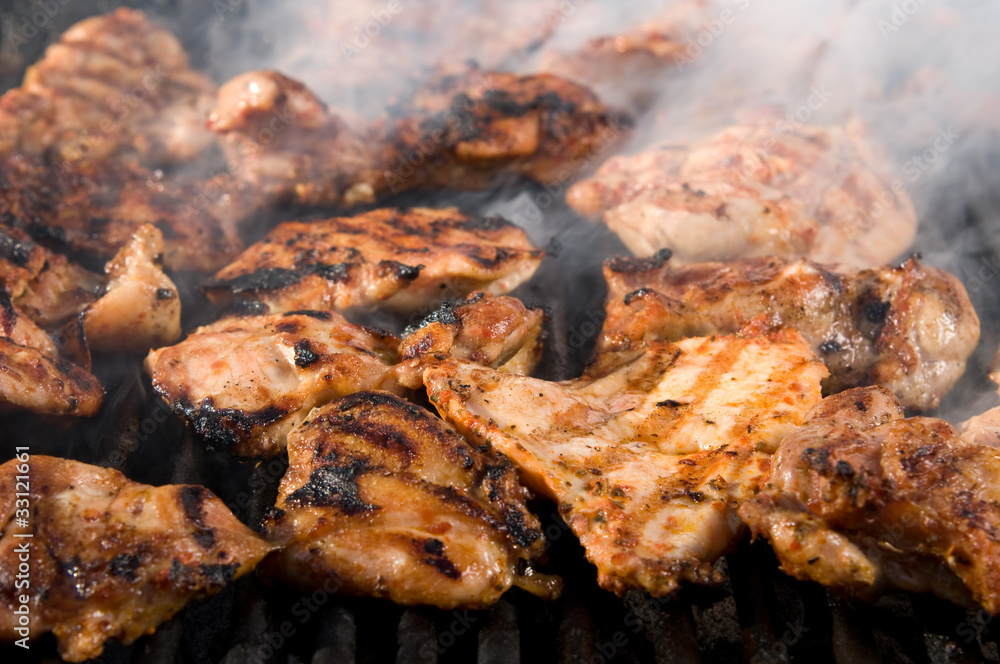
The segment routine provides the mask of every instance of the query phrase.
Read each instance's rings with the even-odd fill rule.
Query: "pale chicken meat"
[[[186,54],[175,37],[134,9],[121,8],[109,14],[88,18],[68,29],[38,63],[29,68],[21,85],[0,97],[0,156],[5,158],[17,153],[34,157],[45,156],[54,163],[76,164],[82,161],[100,161],[110,157],[134,156],[151,165],[187,162],[214,144],[212,134],[203,126],[214,99],[216,87],[209,79],[189,68]]]
[[[536,573],[527,565],[545,551],[539,523],[524,505],[529,493],[518,483],[516,470],[509,460],[492,450],[481,451],[428,411],[386,392],[359,392],[315,409],[289,435],[289,468],[281,482],[277,503],[263,524],[266,537],[281,550],[260,569],[265,576],[309,589],[326,588],[332,579],[341,593],[387,598],[404,605],[421,604],[444,608],[482,608],[492,604],[513,584],[550,599],[559,593],[559,580]]]
[[[98,412],[104,395],[103,389],[98,379],[85,368],[62,359],[51,338],[31,322],[26,323],[14,312],[3,310],[0,314],[0,410],[26,410],[42,414],[59,415],[92,416]],[[29,328],[31,338],[28,343],[18,343],[17,339],[25,327]],[[14,325],[23,329],[13,332],[9,331]],[[0,308],[6,303],[0,301]]]
[[[443,73],[431,79],[411,97],[391,107],[382,132],[380,188],[394,194],[409,188],[476,190],[494,186],[505,177],[519,174],[538,182],[566,184],[580,175],[581,167],[598,154],[612,149],[624,138],[633,121],[628,116],[608,108],[589,90],[552,74],[521,75],[470,68],[458,73]]]
[[[609,374],[556,383],[496,371],[463,361],[447,360],[426,370],[424,378],[430,398],[445,419],[474,442],[505,453],[517,464],[528,487],[557,501],[559,511],[583,545],[589,560],[597,567],[599,585],[618,594],[637,587],[659,597],[674,591],[682,581],[713,584],[722,578],[712,564],[736,542],[742,529],[735,507],[754,495],[780,440],[795,429],[820,398],[820,382],[827,372],[798,334],[789,331],[770,336],[724,336],[651,344]]]
[[[996,446],[980,444],[941,420],[923,417],[904,418],[898,400],[884,387],[855,388],[827,398],[811,412],[804,425],[783,440],[774,457],[770,475],[762,492],[739,509],[754,533],[769,539],[785,572],[801,579],[810,579],[853,595],[871,599],[889,588],[933,593],[962,605],[978,604],[992,614],[1000,613],[1000,451]]]
[[[542,325],[546,316],[542,310],[529,308],[516,298],[507,296],[496,297],[478,290],[463,301],[446,301],[416,327],[405,331],[400,346],[401,361],[395,369],[398,382],[411,389],[419,389],[423,384],[423,373],[426,368],[447,358],[467,360],[506,372],[529,375],[541,359],[542,347]]]
[[[58,640],[60,654],[65,661],[79,662],[99,656],[107,639],[118,639],[127,644],[153,631],[192,600],[215,594],[235,579],[251,571],[262,558],[274,548],[238,521],[219,499],[204,487],[189,485],[150,486],[130,481],[120,472],[60,458],[24,455],[0,466],[0,479],[11,489],[0,496],[0,514],[2,518],[0,572],[0,639],[11,642],[29,632],[33,638],[52,631]],[[20,578],[18,563],[25,548],[30,562],[27,578]],[[15,610],[24,604],[28,610],[28,629],[24,631]],[[18,482],[27,499],[19,500],[14,490]]]
[[[481,219],[464,216],[455,208],[436,209],[416,208],[407,210],[379,209],[352,217],[337,217],[315,222],[284,222],[248,249],[204,286],[211,301],[224,308],[244,299],[262,302],[272,311],[303,309],[338,310],[379,308],[408,313],[433,305],[445,296],[455,298],[481,288],[497,296],[511,290],[530,278],[541,262],[544,252],[533,247],[521,229],[497,217]]]
[[[168,269],[211,272],[227,264],[244,248],[236,227],[252,204],[243,186],[232,183],[197,182],[151,170],[126,160],[86,161],[70,165],[55,166],[42,160],[18,156],[0,162],[0,223],[23,228],[35,238],[104,260],[111,260],[144,224],[153,224],[164,236],[163,262]]]
[[[397,360],[399,339],[387,332],[350,324],[338,313],[309,310],[282,314],[230,316],[195,330],[179,344],[151,351],[144,362],[154,388],[175,413],[185,418],[211,449],[219,449],[239,457],[271,457],[285,448],[288,431],[304,419],[311,408],[362,389],[378,389],[401,392],[391,370]]]
[[[747,325],[762,329],[791,328],[802,334],[831,372],[824,385],[827,394],[861,385],[880,384],[890,388],[907,408],[924,409],[934,408],[962,375],[980,337],[979,319],[960,280],[944,271],[911,258],[900,266],[860,270],[808,261],[765,258],[677,266],[667,251],[642,259],[615,258],[605,263],[604,274],[608,285],[607,316],[597,344],[598,364],[613,361],[615,352],[630,350],[650,341],[681,339],[688,336],[735,332]]]
[[[605,163],[592,178],[579,182],[567,191],[567,202],[582,215],[603,220],[636,255],[648,255],[667,247],[679,263],[770,256],[792,259],[804,257],[820,262],[870,268],[894,259],[911,245],[918,227],[913,207],[902,187],[894,186],[886,161],[871,144],[859,122],[851,122],[846,127],[801,125],[773,119],[740,123],[691,146],[668,145],[629,156],[614,157]]]
[[[328,112],[326,106],[304,85],[277,72],[264,70],[241,74],[221,86],[216,107],[209,116],[208,127],[216,133],[227,156],[230,172],[250,185],[269,205],[349,206],[374,201],[377,174],[375,150],[369,138],[336,114]]]

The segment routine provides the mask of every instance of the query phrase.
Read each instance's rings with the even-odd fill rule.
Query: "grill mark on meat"
[[[450,579],[456,580],[461,577],[461,572],[447,556],[445,552],[444,544],[439,540],[435,538],[429,538],[424,540],[416,539],[412,540],[414,545],[419,548],[427,555],[420,559],[422,562],[432,567],[445,576]]]
[[[192,423],[197,434],[203,438],[209,451],[232,451],[244,440],[250,436],[255,426],[264,426],[274,423],[289,413],[279,404],[273,404],[256,412],[247,412],[232,408],[216,408],[211,398],[206,398],[197,407],[182,399],[178,400],[174,408],[175,413],[185,418]]]
[[[296,284],[311,275],[317,275],[329,281],[336,283],[345,283],[350,281],[349,269],[355,264],[349,263],[339,263],[330,265],[319,263],[299,266],[293,269],[279,268],[260,268],[248,274],[238,276],[228,280],[211,280],[205,284],[204,289],[225,288],[235,293],[240,293],[265,290],[280,290]]]
[[[671,249],[661,249],[651,256],[639,258],[631,257],[617,256],[608,260],[606,264],[611,271],[618,273],[641,272],[660,269],[671,258],[672,254]]]
[[[304,339],[297,342],[294,346],[294,362],[297,367],[301,368],[305,368],[313,364],[319,360],[320,356],[311,350],[309,339]]]
[[[286,503],[303,506],[321,506],[334,507],[348,515],[355,515],[381,508],[377,505],[369,504],[361,498],[356,479],[370,468],[366,459],[353,459],[346,465],[326,465],[312,471],[309,481],[299,489],[289,495]]]
[[[298,310],[285,313],[281,315],[285,317],[300,315],[308,316],[309,317],[320,320],[330,320],[331,316],[330,312],[304,309],[305,310]]]
[[[230,564],[201,564],[199,567],[199,572],[206,582],[209,587],[222,587],[227,585],[231,582],[239,568],[239,563],[232,563]]]
[[[393,276],[401,281],[409,282],[414,280],[419,276],[420,272],[425,266],[423,265],[412,266],[404,264],[394,260],[381,260],[378,265],[378,273],[380,277]]]
[[[182,486],[178,491],[185,517],[198,529],[191,535],[197,544],[204,549],[211,549],[215,544],[216,539],[214,530],[205,526],[204,502],[208,493],[207,488],[200,486]]]

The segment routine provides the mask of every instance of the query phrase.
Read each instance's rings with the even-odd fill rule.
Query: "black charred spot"
[[[511,258],[511,252],[502,247],[493,247],[493,257],[482,255],[478,252],[465,254],[485,269],[492,269],[502,264]]]
[[[876,324],[884,322],[890,308],[890,302],[875,302],[864,307],[863,314],[866,320],[871,323]]]
[[[682,403],[672,399],[668,399],[655,403],[656,407],[677,408],[683,405]]]
[[[228,280],[211,280],[204,286],[208,290],[222,288],[227,289],[234,293],[239,293],[251,291],[264,291],[285,289],[300,282],[306,277],[312,275],[317,275],[329,281],[337,283],[350,281],[349,269],[352,264],[346,263],[339,263],[334,265],[320,264],[305,265],[293,269],[281,268],[261,268],[250,273],[238,276]]]
[[[167,288],[159,288],[156,292],[156,296],[157,300],[162,301],[169,300],[175,298],[177,294],[174,290]]]
[[[319,320],[330,320],[332,316],[331,316],[330,312],[324,311],[303,309],[305,310],[298,310],[289,312],[282,314],[284,317],[300,315],[305,316]]]
[[[854,402],[856,407],[860,412],[867,412],[868,408],[867,404],[863,400],[858,400]]]
[[[207,496],[208,490],[200,486],[187,485],[180,487],[178,492],[186,519],[199,528],[204,528],[204,501]]]
[[[820,344],[819,349],[822,353],[827,354],[834,353],[838,352],[842,350],[842,345],[837,341],[832,339],[823,342]]]
[[[279,322],[275,327],[276,332],[288,334],[296,334],[300,332],[302,328],[302,323],[294,320]]]
[[[830,468],[829,457],[830,453],[829,450],[824,448],[818,449],[809,447],[805,449],[800,458],[807,464],[821,472],[827,472]]]
[[[290,495],[287,500],[287,504],[306,506],[322,506],[335,507],[349,516],[380,508],[376,505],[368,504],[360,497],[357,478],[369,467],[364,459],[353,459],[346,465],[329,464],[313,470],[307,483]]]
[[[455,312],[455,303],[450,300],[444,300],[438,308],[427,316],[415,326],[410,326],[405,329],[403,333],[403,337],[413,334],[419,330],[433,323],[439,323],[449,326],[453,325],[457,326],[460,322],[458,317]]]
[[[432,538],[422,541],[415,539],[413,541],[414,545],[420,548],[425,555],[420,561],[430,566],[449,579],[458,580],[461,576],[461,572],[447,556],[443,543],[439,540]]]
[[[853,478],[855,475],[855,470],[848,462],[841,460],[836,463],[834,471],[836,475],[847,478]]]
[[[138,556],[127,554],[119,554],[112,559],[109,566],[109,573],[113,576],[125,579],[130,582],[134,582],[137,578],[135,572],[139,568],[141,563]]]
[[[11,300],[10,296],[6,289],[0,286],[0,308],[3,312],[4,317],[8,320],[12,321],[16,316],[16,312]]]
[[[265,303],[258,300],[246,299],[235,302],[231,310],[231,313],[238,316],[251,316],[264,315],[269,312],[269,308]]]
[[[266,509],[264,515],[264,520],[278,521],[283,518],[286,512],[285,510],[272,506]]]
[[[900,457],[900,463],[904,470],[909,474],[915,474],[919,472],[923,464],[936,455],[936,447],[933,445],[923,445],[915,450],[911,455]]]
[[[442,555],[444,552],[444,544],[439,539],[431,538],[424,542],[423,548],[424,552],[434,555]]]
[[[268,426],[288,415],[287,411],[273,405],[258,411],[248,413],[237,409],[215,408],[211,398],[203,400],[197,408],[180,400],[174,407],[175,412],[190,421],[197,434],[203,438],[209,451],[226,451],[233,452],[242,443],[250,439],[256,427]]]
[[[209,565],[203,564],[199,566],[199,572],[209,587],[222,587],[231,582],[239,568],[239,563],[232,563],[230,564],[223,564]]]
[[[514,542],[519,546],[525,548],[530,546],[542,536],[539,530],[528,526],[524,512],[518,509],[510,509],[505,511],[504,522],[508,533]]]
[[[702,503],[705,499],[705,493],[698,491],[687,490],[685,493],[689,499],[696,503]]]
[[[491,480],[497,480],[503,477],[508,467],[505,465],[487,465],[485,469],[485,476]]]
[[[336,283],[345,283],[350,281],[349,269],[352,265],[349,263],[340,263],[332,265],[321,265],[311,266],[306,272],[310,272],[318,275],[329,281]]]
[[[460,226],[467,230],[483,230],[494,231],[509,227],[514,225],[499,215],[490,215],[482,217],[470,217]]]
[[[29,240],[21,241],[16,240],[4,232],[0,231],[0,257],[10,261],[16,265],[23,266],[28,262],[32,251],[36,245]]]
[[[392,260],[384,260],[379,262],[378,267],[378,273],[380,277],[387,277],[391,276],[400,281],[411,282],[417,279],[424,265],[411,266]]]
[[[168,579],[173,585],[178,586],[184,584],[188,579],[190,570],[176,558],[174,558],[168,570]]]
[[[623,300],[625,305],[628,306],[637,299],[642,298],[650,294],[655,294],[654,290],[650,288],[640,288],[625,295]]]
[[[671,258],[672,254],[671,249],[662,249],[649,257],[638,258],[617,256],[610,259],[606,262],[607,267],[613,272],[619,273],[634,272],[642,272],[660,269]]]
[[[302,368],[308,367],[318,361],[320,356],[312,351],[309,340],[304,339],[297,342],[294,346],[294,362],[297,367]]]

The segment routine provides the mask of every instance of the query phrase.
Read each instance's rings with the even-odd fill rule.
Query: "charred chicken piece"
[[[216,109],[209,116],[208,127],[218,135],[229,161],[229,170],[248,184],[271,205],[348,206],[374,201],[376,177],[375,150],[364,136],[356,132],[341,118],[328,112],[324,104],[301,83],[274,71],[254,71],[239,75],[223,85],[219,92]]]
[[[606,107],[588,90],[551,74],[522,76],[510,73],[484,71],[474,68],[457,74],[444,74],[432,79],[411,98],[392,108],[384,129],[385,137],[381,158],[382,187],[394,193],[411,188],[485,189],[495,184],[504,175],[519,174],[542,183],[567,183],[579,175],[583,164],[622,139],[632,120]]]
[[[879,384],[890,388],[907,408],[932,409],[963,374],[966,362],[979,341],[979,321],[962,283],[946,272],[911,259],[900,266],[858,270],[822,265],[806,260],[791,261],[769,258],[675,266],[666,251],[644,259],[611,259],[603,268],[608,287],[607,318],[597,344],[597,373],[603,371],[602,365],[614,361],[615,351],[626,351],[651,341],[739,331],[747,324],[761,329],[792,328],[802,334],[832,373],[823,385],[827,394],[862,385]]]
[[[101,655],[105,641],[115,637],[127,644],[152,631],[192,600],[211,595],[250,570],[273,548],[238,521],[216,496],[203,487],[186,485],[150,486],[132,482],[118,471],[52,457],[34,456],[22,462],[16,458],[0,466],[0,479],[13,490],[16,478],[29,487],[27,501],[19,501],[11,489],[0,496],[3,529],[0,538],[0,601],[7,609],[0,616],[0,638],[11,642],[23,636],[14,608],[21,605],[20,594],[28,597],[30,635],[51,631],[58,638],[60,654],[65,661],[80,662]],[[27,550],[30,561],[29,586],[17,585],[19,553]],[[15,517],[27,519],[31,526],[20,526]]]
[[[922,417],[904,418],[899,402],[884,387],[855,388],[827,398],[808,416],[806,424],[783,440],[773,460],[771,475],[762,493],[739,509],[752,531],[769,539],[786,573],[801,579],[810,579],[863,598],[872,598],[888,588],[933,593],[960,604],[978,603],[992,614],[1000,613],[1000,507],[1000,453],[996,447],[980,445],[965,439],[945,421]]]
[[[721,579],[712,563],[733,544],[742,528],[734,508],[754,495],[778,442],[801,423],[806,413],[820,400],[820,382],[827,372],[796,332],[786,332],[770,336],[694,338],[675,343],[650,344],[629,363],[602,377],[555,383],[499,372],[462,361],[449,360],[424,372],[429,396],[445,419],[476,444],[491,446],[511,457],[529,487],[558,501],[560,513],[581,541],[603,587],[621,595],[630,588],[641,588],[658,597],[674,591],[680,582],[713,583]]]
[[[441,209],[414,208],[409,210],[380,209],[349,218],[337,217],[317,222],[284,222],[222,270],[205,287],[209,299],[224,309],[235,301],[251,299],[265,303],[272,312],[300,309],[341,310],[377,306],[403,312],[412,312],[437,302],[444,294],[462,296],[480,288],[497,295],[509,291],[528,279],[539,266],[544,252],[533,247],[521,229],[499,218],[478,219],[466,217],[453,208]]]
[[[45,156],[57,164],[104,160],[112,157],[135,156],[148,164],[184,163],[196,157],[214,142],[203,123],[214,100],[216,86],[207,78],[189,68],[187,56],[176,38],[138,11],[122,8],[106,15],[89,18],[71,27],[56,44],[49,47],[44,58],[28,70],[22,85],[0,97],[0,157],[6,158],[18,153],[33,157]]]
[[[3,310],[0,315],[0,410],[21,409],[43,414],[60,415],[91,416],[98,412],[103,398],[103,390],[99,381],[87,369],[62,359],[51,337],[13,310]],[[18,337],[31,336],[27,343],[19,343]]]
[[[287,432],[305,418],[310,409],[336,398],[364,389],[402,391],[392,375],[391,366],[397,359],[398,339],[390,333],[350,324],[339,314],[321,311],[304,311],[275,315],[231,316],[195,330],[182,343],[152,351],[144,364],[157,393],[203,437],[209,448],[223,450],[240,457],[271,457],[285,448]]]
[[[487,607],[513,584],[548,598],[559,594],[559,579],[525,572],[524,564],[544,551],[538,520],[526,508],[527,491],[517,482],[516,470],[506,458],[491,450],[479,451],[438,418],[398,397],[384,392],[359,392],[313,410],[289,435],[289,468],[281,483],[276,508],[263,524],[267,538],[281,547],[280,553],[265,562],[263,574],[307,588],[327,588],[332,578],[342,593],[383,597],[404,605],[425,604],[447,609]]]
[[[527,308],[520,300],[508,296],[494,297],[482,291],[477,291],[461,302],[446,301],[415,328],[405,331],[400,347],[401,363],[396,367],[397,381],[411,389],[418,389],[423,386],[423,370],[447,358],[467,360],[505,372],[529,375],[541,358],[542,346],[541,342],[542,324],[546,314],[540,309]]]
[[[892,260],[911,245],[917,226],[915,212],[904,190],[891,189],[887,165],[868,142],[858,122],[845,127],[792,126],[785,122],[758,121],[735,125],[701,143],[686,147],[670,146],[629,156],[611,158],[592,178],[575,184],[567,193],[567,201],[579,214],[602,219],[636,255],[648,255],[667,247],[679,263],[770,256],[792,259],[806,257],[820,262],[872,268]]]
[[[0,163],[0,222],[24,229],[37,239],[110,260],[145,223],[155,225],[164,235],[164,263],[170,270],[215,271],[230,261],[244,248],[235,227],[244,212],[233,197],[240,193],[238,186],[209,200],[198,184],[162,174],[123,160],[91,161],[54,166],[44,161],[18,157]]]

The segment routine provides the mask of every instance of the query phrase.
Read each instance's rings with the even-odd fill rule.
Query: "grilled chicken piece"
[[[336,580],[340,592],[386,598],[401,604],[427,604],[445,609],[487,607],[513,584],[549,598],[559,594],[559,580],[524,572],[524,564],[544,552],[538,520],[526,508],[527,491],[518,483],[514,467],[501,454],[476,449],[446,424],[423,409],[385,392],[359,392],[313,410],[305,421],[289,434],[289,468],[280,485],[277,507],[264,522],[265,535],[282,549],[262,567],[262,573],[307,589],[324,587],[331,578]]]
[[[932,409],[963,374],[966,362],[979,341],[979,321],[962,283],[946,272],[911,259],[900,266],[858,270],[822,265],[806,260],[789,261],[775,258],[749,259],[727,263],[708,263],[674,267],[667,251],[644,259],[611,259],[603,269],[608,286],[607,318],[597,344],[598,363],[613,361],[615,351],[625,351],[653,340],[675,340],[690,336],[736,332],[748,324],[764,329],[793,328],[802,334],[832,373],[823,385],[827,394],[862,385],[880,384],[890,388],[907,408]]]
[[[150,352],[145,363],[154,388],[176,413],[186,418],[211,449],[221,449],[240,457],[270,457],[285,448],[287,432],[305,418],[310,409],[336,398],[364,389],[402,391],[392,375],[391,366],[397,359],[398,340],[391,333],[350,324],[339,314],[321,311],[299,311],[281,315],[231,316],[197,329],[179,344]]]
[[[621,139],[632,120],[605,107],[589,90],[550,74],[523,76],[510,73],[488,72],[473,68],[461,73],[436,76],[408,100],[390,109],[392,114],[386,124],[381,160],[383,187],[394,193],[413,187],[424,188],[484,189],[493,185],[505,174],[520,174],[539,182],[564,184],[580,173],[580,166]]]
[[[672,250],[678,263],[769,256],[791,259],[805,257],[820,262],[870,268],[890,261],[908,248],[916,234],[916,215],[905,191],[890,189],[887,165],[868,142],[858,122],[845,127],[791,126],[786,122],[760,121],[735,125],[701,143],[686,147],[668,146],[630,156],[612,158],[602,166],[594,177],[576,184],[567,192],[567,202],[582,215],[601,218],[636,255],[648,255],[666,247]]]
[[[59,162],[99,161],[116,156],[135,155],[148,164],[185,163],[213,144],[212,134],[203,126],[214,99],[216,86],[207,78],[189,68],[187,56],[176,38],[138,11],[122,8],[106,15],[89,18],[71,27],[56,44],[49,47],[44,58],[28,70],[22,85],[0,97],[0,158],[18,153]]]
[[[377,306],[407,313],[433,304],[445,294],[461,297],[479,288],[500,295],[527,280],[539,266],[544,252],[534,249],[521,229],[498,218],[477,219],[464,216],[455,208],[439,209],[415,208],[410,210],[380,209],[349,218],[337,217],[317,222],[284,222],[222,270],[205,286],[208,297],[221,308],[229,307],[235,299],[263,301],[274,312],[300,309],[341,310]]]
[[[191,600],[214,594],[234,579],[250,571],[273,548],[240,523],[213,494],[201,486],[177,485],[154,487],[130,481],[118,471],[53,457],[33,456],[22,461],[16,458],[0,466],[0,481],[9,489],[0,495],[3,530],[0,536],[0,603],[6,607],[0,616],[0,639],[9,641],[50,631],[58,638],[60,654],[65,661],[80,662],[100,655],[105,641],[115,637],[127,644],[154,630]],[[15,612],[22,594],[28,596],[28,630],[23,629]],[[26,549],[30,572],[25,580],[17,569]],[[27,493],[26,500],[19,500],[14,487]],[[18,525],[22,517],[31,525]]]
[[[588,559],[597,566],[600,586],[619,594],[638,586],[659,597],[672,592],[682,580],[708,584],[721,580],[712,563],[733,544],[742,527],[734,507],[756,494],[759,480],[780,440],[800,424],[811,407],[820,401],[820,382],[827,372],[796,333],[784,332],[770,336],[693,338],[678,342],[650,344],[630,362],[601,377],[553,383],[495,371],[466,362],[449,360],[427,370],[424,377],[430,398],[447,421],[476,443],[494,447],[512,458],[529,487],[558,501],[560,512],[583,544]]]
[[[177,288],[157,264],[163,250],[163,234],[151,224],[140,227],[133,239],[104,267],[109,279],[105,294],[84,311],[84,330],[90,349],[108,353],[144,353],[177,340],[181,333],[181,305]]]
[[[73,250],[88,253],[106,260],[112,258],[145,223],[156,225],[164,234],[164,264],[171,270],[215,271],[230,261],[244,248],[235,228],[245,211],[237,202],[239,187],[208,200],[202,187],[177,177],[167,177],[126,161],[114,160],[53,166],[43,161],[24,158],[9,158],[0,165],[0,220],[28,231],[33,237],[64,245]]]
[[[661,88],[655,84],[658,78],[670,73],[682,71],[692,59],[689,52],[699,32],[704,29],[710,7],[706,0],[683,0],[674,2],[648,20],[617,35],[592,38],[574,52],[552,51],[544,57],[541,70],[568,78],[587,86],[607,102],[638,109],[647,107]],[[599,11],[591,15],[597,20],[606,20],[605,12]],[[588,26],[592,31],[606,26]]]
[[[251,185],[270,204],[294,204],[318,206],[346,206],[373,202],[377,175],[374,150],[368,141],[340,118],[327,112],[326,106],[301,83],[274,71],[254,71],[239,75],[223,85],[219,92],[217,106],[208,119],[208,127],[218,135],[229,161],[229,171]]]
[[[806,424],[783,440],[773,460],[771,475],[763,492],[740,508],[740,514],[755,532],[771,541],[785,572],[801,579],[810,579],[854,595],[871,598],[888,588],[931,592],[962,605],[974,600],[992,614],[1000,613],[1000,450],[963,439],[952,426],[941,420],[922,417],[904,418],[899,402],[884,387],[855,388],[827,398],[808,416]]]
[[[505,372],[527,375],[537,366],[542,353],[541,334],[545,316],[543,310],[527,308],[520,300],[508,296],[496,297],[479,290],[460,302],[446,301],[416,327],[405,331],[400,347],[401,363],[396,367],[397,381],[411,389],[418,389],[423,386],[423,370],[447,358],[467,360]]]
[[[47,334],[11,310],[0,311],[0,410],[21,409],[43,414],[62,415],[91,416],[98,412],[103,398],[103,390],[99,381],[87,369],[61,359],[53,341]],[[25,327],[29,328],[31,339],[29,343],[20,343],[16,340]],[[8,331],[15,326],[23,329],[15,332]]]

